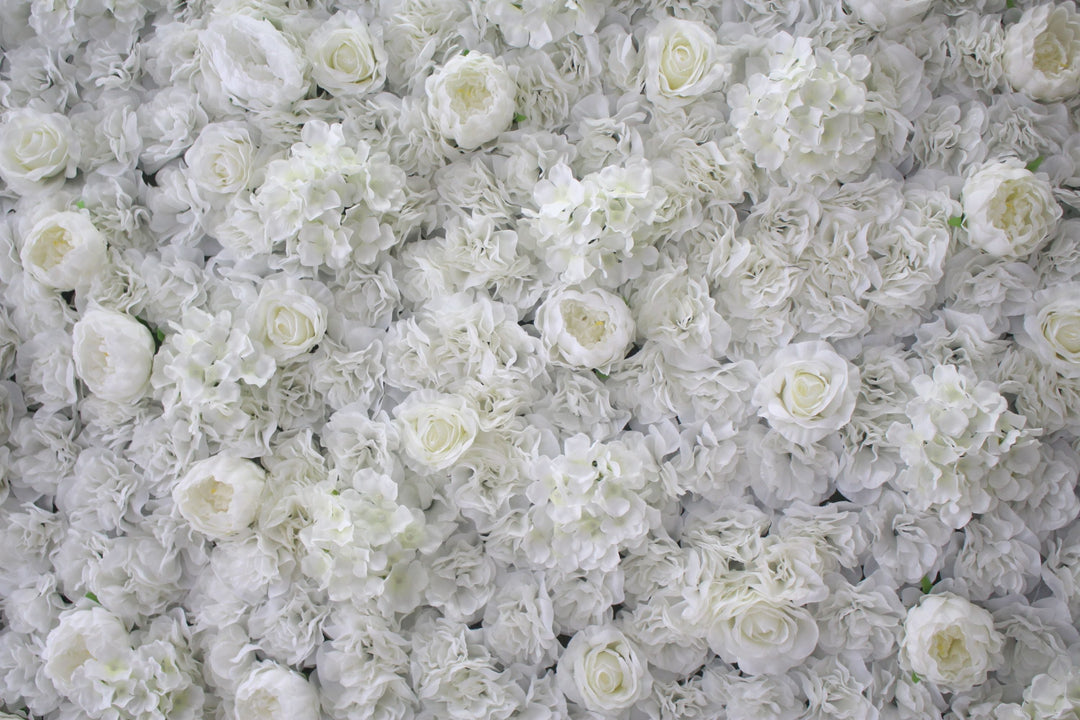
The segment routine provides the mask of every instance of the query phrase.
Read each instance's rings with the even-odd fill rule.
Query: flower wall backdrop
[[[1080,17],[1072,0],[219,0],[4,0],[0,18],[0,717],[60,720],[486,720],[563,718],[645,720],[1060,720],[1080,718]]]

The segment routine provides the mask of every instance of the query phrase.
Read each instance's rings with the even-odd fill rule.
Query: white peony
[[[173,489],[172,498],[180,515],[189,522],[194,529],[213,539],[224,539],[239,534],[254,521],[266,489],[266,473],[252,461],[229,454],[220,454],[194,464]]]
[[[56,113],[42,113],[26,109],[11,112],[0,127],[0,176],[13,191],[26,194],[41,188],[54,178],[60,182],[75,175],[78,156],[78,147],[71,123],[66,116]]]
[[[441,134],[455,141],[460,148],[471,150],[496,137],[510,126],[514,116],[516,87],[515,82],[501,61],[480,52],[473,52],[466,55],[455,56],[426,81],[429,114]]]
[[[202,77],[208,85],[208,99],[227,107],[229,101],[247,110],[258,111],[287,108],[290,104],[304,96],[307,91],[306,64],[301,54],[291,41],[268,21],[241,14],[215,16],[199,35]]]
[[[92,717],[98,717],[115,704],[118,695],[132,680],[134,656],[127,631],[119,619],[100,606],[82,609],[75,609],[65,614],[45,639],[42,655],[44,675],[59,691]]]
[[[776,430],[792,442],[803,444],[812,443],[843,427],[851,419],[860,382],[857,368],[838,354],[828,343],[816,341],[791,344],[777,351],[761,366],[762,378],[752,397],[759,413]]]
[[[962,191],[965,233],[962,237],[968,245],[1006,260],[1022,259],[1040,248],[1050,236],[1062,214],[1062,209],[1055,201],[1049,181],[1027,170],[1018,159],[986,163],[966,179]]]
[[[726,66],[720,62],[715,33],[705,25],[695,21],[665,18],[646,35],[644,42],[645,95],[655,104],[682,105],[711,90],[726,74]]]
[[[552,362],[561,365],[590,368],[606,372],[612,364],[622,359],[634,339],[635,325],[629,309],[621,297],[600,289],[581,291],[565,289],[551,293],[537,311],[535,323]]]
[[[441,470],[451,467],[472,445],[478,433],[479,417],[473,403],[462,395],[441,394],[433,391],[421,390],[412,394],[393,410],[406,453],[421,466],[433,470]]]
[[[119,403],[130,403],[139,399],[148,388],[155,352],[154,340],[148,328],[127,314],[100,308],[94,308],[85,312],[73,328],[73,357],[77,375],[96,397]]]
[[[568,699],[582,705],[589,711],[608,714],[629,708],[648,694],[652,686],[652,677],[637,650],[622,632],[610,626],[593,626],[576,633],[560,658],[557,667],[557,678],[559,686]]]
[[[360,95],[379,90],[384,83],[387,57],[379,35],[373,34],[371,30],[355,12],[336,13],[309,37],[306,52],[312,67],[312,76],[321,87],[336,95]]]
[[[917,605],[909,610],[904,625],[904,635],[901,646],[901,659],[913,672],[944,690],[963,693],[984,682],[988,672],[994,669],[1002,658],[1003,638],[994,628],[993,617],[984,609],[951,592],[924,596]]]
[[[58,290],[67,291],[86,285],[107,263],[106,239],[90,220],[88,212],[65,211],[45,215],[24,234],[20,257],[24,269],[41,283]]]
[[[187,175],[200,191],[213,195],[231,195],[247,188],[253,174],[256,147],[245,124],[240,122],[212,123],[204,127],[195,141],[185,154],[184,159],[188,167]]]
[[[269,661],[265,661],[253,669],[236,690],[234,713],[235,720],[316,720],[320,717],[318,696],[314,688],[300,674]]]
[[[1018,21],[1007,29],[1004,45],[1004,65],[1006,77],[1013,88],[1037,100],[1056,101],[1068,99],[1080,90],[1080,17],[1072,3],[1038,4],[1027,9]]]

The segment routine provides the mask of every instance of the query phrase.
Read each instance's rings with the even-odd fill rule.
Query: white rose
[[[567,698],[593,712],[608,713],[629,708],[651,691],[652,677],[635,647],[621,631],[609,626],[593,626],[576,633],[560,658],[557,667],[558,685]]]
[[[479,52],[473,52],[466,55],[455,56],[426,81],[429,113],[439,131],[446,137],[452,139],[463,149],[473,149],[496,137],[510,126],[515,112],[516,84],[501,61]]]
[[[172,496],[180,515],[186,519],[194,529],[213,539],[223,539],[237,534],[249,526],[256,516],[262,495],[266,490],[266,474],[260,467],[250,460],[230,455],[221,454],[194,464],[174,488]]]
[[[318,696],[312,686],[301,675],[271,662],[267,661],[254,669],[240,684],[236,691],[234,711],[237,720],[316,720],[320,717]]]
[[[384,83],[387,57],[379,35],[374,35],[355,12],[337,13],[310,36],[306,50],[312,66],[312,76],[321,87],[336,95],[359,95],[379,90]]]
[[[254,154],[256,149],[245,124],[237,122],[207,124],[183,157],[188,167],[187,175],[201,191],[217,195],[231,195],[247,188],[252,178]]]
[[[613,363],[623,359],[634,338],[635,326],[630,310],[620,297],[599,288],[586,291],[564,290],[552,293],[538,309],[535,322],[552,362],[565,366],[591,368],[606,372]]]
[[[795,605],[789,601],[771,597],[762,592],[751,576],[732,579],[716,579],[695,590],[689,589],[684,619],[698,626],[704,626],[709,647],[726,662],[738,663],[740,670],[749,675],[768,674],[781,674],[800,663],[815,650],[819,636],[818,627],[813,617],[806,609]]]
[[[694,21],[666,18],[648,33],[644,42],[645,94],[653,103],[683,104],[711,90],[725,74],[726,67],[719,60],[715,35],[706,25]]]
[[[24,236],[20,256],[21,263],[26,271],[44,285],[63,291],[72,290],[87,284],[107,262],[105,237],[91,222],[87,212],[65,211],[47,215],[34,224]]]
[[[826,342],[812,341],[789,345],[777,351],[761,368],[763,378],[753,394],[753,401],[759,412],[775,430],[792,442],[806,444],[819,440],[847,424],[854,410],[859,382],[858,369],[842,357]]]
[[[304,59],[291,42],[269,22],[244,15],[226,15],[214,18],[199,35],[201,55],[202,77],[211,84],[211,99],[219,89],[233,102],[243,108],[255,111],[285,108],[305,95],[307,88]]]
[[[286,360],[307,352],[322,340],[327,322],[327,307],[310,296],[298,290],[276,284],[269,284],[264,286],[252,311],[251,319],[253,336],[265,345],[269,353],[279,360]]]
[[[41,188],[48,180],[55,178],[59,181],[66,177],[73,177],[76,173],[77,151],[76,139],[69,118],[57,113],[41,113],[27,109],[11,112],[0,128],[0,176],[14,191],[25,194]]]
[[[1061,208],[1055,200],[1049,182],[1028,170],[1017,160],[987,163],[967,178],[962,188],[965,233],[964,240],[970,246],[1006,260],[1016,260],[1027,256],[1041,247],[1050,235],[1062,214]]]
[[[1022,332],[1017,333],[1018,341],[1035,351],[1039,358],[1051,368],[1063,376],[1073,378],[1080,377],[1080,283],[1070,283],[1053,287],[1036,294],[1031,308],[1025,313]]]
[[[73,328],[73,356],[76,373],[94,395],[105,400],[120,403],[130,403],[139,399],[148,388],[155,352],[155,342],[148,328],[124,313],[94,307],[85,312]]]
[[[405,451],[414,460],[426,468],[437,470],[449,468],[471,447],[477,436],[479,420],[477,411],[465,397],[422,390],[413,393],[394,410]]]
[[[1004,639],[994,628],[993,618],[989,612],[952,593],[925,595],[917,605],[909,610],[904,625],[904,636],[901,647],[901,659],[914,673],[948,691],[961,692],[969,690],[985,681],[987,673],[1000,662]]]
[[[1071,2],[1059,5],[1041,4],[1028,8],[1020,19],[1009,28],[1005,35],[1004,50],[1004,66],[1006,77],[1013,88],[1037,100],[1052,101],[1064,100],[1080,91],[1080,18]]]

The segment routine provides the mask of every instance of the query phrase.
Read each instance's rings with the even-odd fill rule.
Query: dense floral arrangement
[[[6,0],[0,12],[0,717],[111,720],[447,720],[581,718],[688,720],[1059,720],[1080,718],[1080,94],[1080,14],[1071,0],[221,0]]]

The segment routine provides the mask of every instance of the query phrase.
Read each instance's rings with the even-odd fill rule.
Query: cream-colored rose
[[[199,136],[185,154],[184,159],[188,167],[187,175],[201,191],[215,195],[231,195],[247,188],[252,177],[255,145],[245,124],[238,122],[212,123],[204,127]]]
[[[552,362],[561,365],[607,371],[611,365],[624,357],[634,338],[635,326],[630,310],[621,298],[601,289],[593,289],[587,291],[563,290],[552,293],[537,311],[535,323]]]
[[[559,660],[556,673],[559,687],[567,698],[596,713],[611,713],[629,708],[651,690],[652,678],[645,663],[632,643],[621,631],[609,626],[592,626],[579,631],[571,640]]]
[[[235,720],[319,720],[319,706],[318,695],[308,681],[297,673],[270,661],[265,661],[253,669],[236,690],[234,713]]]
[[[670,18],[666,18],[647,34],[644,43],[645,94],[653,102],[679,106],[713,89],[725,75],[727,68],[720,60],[715,35],[712,30],[700,22]]]
[[[250,460],[226,454],[220,454],[211,458],[195,463],[174,488],[172,496],[179,513],[196,530],[213,539],[224,539],[239,533],[250,525],[255,518],[266,487],[266,474],[260,467]]]
[[[1047,180],[1031,172],[1018,160],[987,163],[967,178],[962,189],[965,234],[962,239],[970,246],[1007,260],[1024,258],[1040,248],[1051,234],[1062,214],[1061,208],[1054,199],[1051,186]]]
[[[964,692],[984,682],[988,672],[996,668],[1002,658],[1003,638],[994,628],[993,618],[989,612],[952,592],[924,596],[917,605],[909,610],[904,625],[904,635],[901,645],[901,661],[920,677],[947,691]]]
[[[792,442],[805,444],[817,441],[847,424],[853,414],[859,382],[859,374],[855,366],[842,357],[826,342],[812,341],[789,345],[777,351],[761,368],[762,378],[752,397],[759,413],[775,430]]]
[[[1030,307],[1024,315],[1022,332],[1016,333],[1017,341],[1034,351],[1042,361],[1064,377],[1080,377],[1080,283],[1069,283],[1049,288],[1036,294]]]
[[[327,308],[314,298],[299,290],[276,283],[270,283],[263,288],[251,314],[252,335],[266,346],[268,352],[279,360],[286,360],[307,352],[320,342],[325,334],[327,319]]]
[[[483,53],[473,52],[466,55],[456,55],[426,81],[429,114],[443,136],[452,139],[463,149],[473,149],[497,136],[509,127],[514,117],[515,107],[516,84],[501,61]]]
[[[1037,100],[1050,101],[1065,100],[1080,91],[1080,19],[1072,2],[1058,5],[1041,4],[1028,8],[1019,20],[1008,28],[1005,36],[1003,61],[1006,77],[1013,88]]]
[[[94,307],[85,312],[73,328],[73,358],[77,375],[96,397],[118,403],[131,403],[137,401],[148,388],[155,352],[155,343],[148,328],[124,313]]]
[[[24,234],[20,255],[20,259],[24,269],[42,284],[63,291],[72,290],[87,284],[107,264],[106,243],[104,235],[94,226],[87,212],[65,211],[47,215],[39,220]]]
[[[9,114],[0,127],[0,176],[14,191],[25,194],[41,188],[52,179],[61,180],[75,176],[78,147],[70,121],[63,115],[56,113],[40,113],[29,109],[15,111]]]
[[[465,397],[422,390],[413,393],[394,410],[404,448],[408,456],[424,468],[441,471],[451,466],[471,447],[477,436],[479,421],[477,411]]]
[[[334,15],[312,34],[308,41],[306,51],[312,66],[312,76],[321,87],[336,95],[359,95],[379,90],[384,83],[387,57],[380,38],[372,32],[355,12],[347,12]]]

